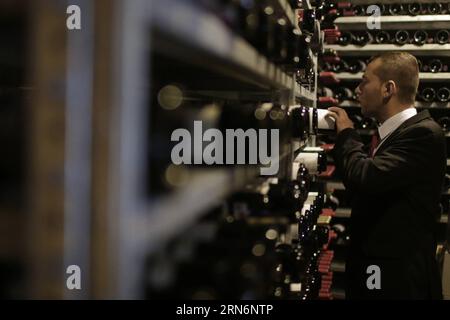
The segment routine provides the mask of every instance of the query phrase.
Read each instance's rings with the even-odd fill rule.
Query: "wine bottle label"
[[[335,128],[335,119],[328,115],[328,110],[322,109],[317,109],[318,117],[318,122],[317,126],[319,130],[334,130]]]
[[[298,239],[299,235],[298,229],[299,227],[298,223],[295,223],[290,225],[290,237],[291,241],[293,239]],[[296,218],[298,219],[301,217]]]
[[[300,164],[304,164],[305,166],[308,170],[310,174],[316,174],[318,173],[319,153],[315,153],[303,152],[298,155],[294,161],[293,173],[293,176],[295,172],[295,178],[297,175],[297,173],[299,169]]]
[[[310,210],[311,206],[311,204],[304,204],[304,205],[301,210],[301,216],[305,216],[306,215],[306,211]]]
[[[301,283],[291,283],[290,286],[290,291],[293,292],[301,292]]]
[[[317,224],[320,226],[328,226],[330,224],[331,220],[331,216],[319,216],[317,220]]]
[[[319,193],[317,192],[309,192],[307,198],[305,202],[305,204],[313,204],[314,200],[318,197]]]
[[[296,180],[297,178],[298,171],[300,167],[300,163],[296,162],[294,162],[292,167],[291,180]]]
[[[301,151],[306,152],[323,152],[324,150],[323,148],[319,147],[306,147]]]

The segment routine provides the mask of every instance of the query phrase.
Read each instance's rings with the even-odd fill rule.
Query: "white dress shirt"
[[[410,118],[417,114],[417,110],[413,107],[410,107],[396,114],[385,121],[378,127],[378,132],[380,137],[380,141],[377,147],[374,151],[375,153],[381,145],[391,133],[395,131],[401,124]]]

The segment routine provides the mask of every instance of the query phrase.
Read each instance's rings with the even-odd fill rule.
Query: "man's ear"
[[[394,81],[390,80],[386,82],[385,82],[383,86],[383,97],[386,98],[391,97],[392,95],[397,93],[397,89],[398,89]]]

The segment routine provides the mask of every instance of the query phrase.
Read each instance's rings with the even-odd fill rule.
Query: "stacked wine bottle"
[[[351,44],[359,46],[364,46],[368,44],[395,44],[401,46],[407,44],[412,44],[420,46],[426,44],[436,44],[443,45],[449,43],[450,34],[448,30],[444,29],[439,30],[398,30],[360,31],[341,31],[338,39],[338,43],[343,46]]]
[[[352,7],[354,14],[358,16],[372,15],[374,9],[376,9],[374,5],[378,6],[379,13],[382,15],[390,15],[394,16],[401,15],[408,15],[412,16],[421,15],[425,15],[450,14],[450,3],[426,3],[412,2],[414,3],[401,4],[403,3],[386,4],[361,5],[356,5]]]
[[[321,69],[325,71],[330,71],[336,73],[347,72],[355,74],[360,72],[364,72],[371,58],[366,59],[364,58],[339,58],[338,61],[332,62],[325,62],[321,63]],[[446,57],[416,57],[418,64],[420,72],[429,72],[434,73],[449,72],[450,59]]]

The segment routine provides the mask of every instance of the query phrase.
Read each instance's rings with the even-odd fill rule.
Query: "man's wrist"
[[[339,135],[346,131],[348,132],[350,130],[354,130],[354,127],[347,127],[343,129],[338,132],[337,131],[337,135]]]
[[[348,137],[356,134],[356,130],[352,127],[348,127],[338,132],[336,138],[336,144],[340,144],[340,143],[348,138]]]

